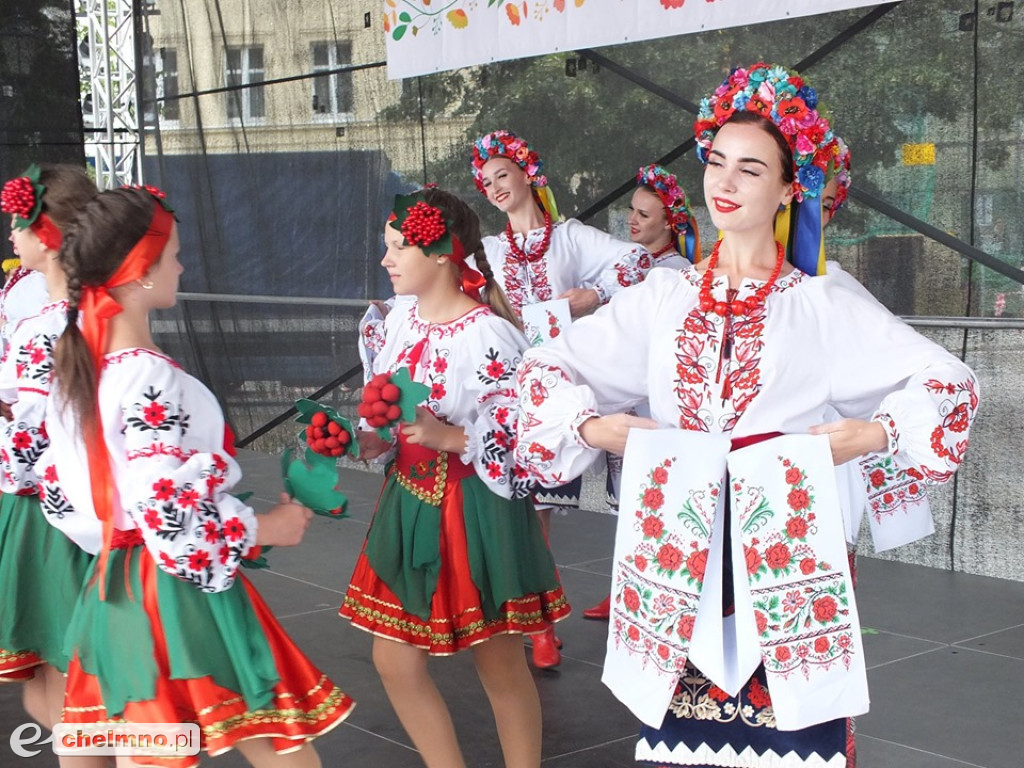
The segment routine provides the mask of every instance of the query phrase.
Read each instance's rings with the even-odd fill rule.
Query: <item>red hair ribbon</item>
[[[59,250],[62,242],[62,234],[47,214],[41,213],[29,227],[47,249],[55,251]]]
[[[486,279],[481,273],[473,269],[466,263],[464,247],[458,238],[452,235],[453,253],[448,256],[459,267],[462,291],[468,296],[479,302],[482,300],[480,292],[486,285]]]
[[[125,285],[142,278],[159,259],[170,238],[175,221],[173,215],[154,200],[153,215],[147,231],[131,250],[114,274],[103,285],[83,287],[79,310],[82,321],[82,333],[91,354],[98,380],[106,350],[109,323],[111,319],[122,312],[123,308],[110,293],[110,289]],[[93,503],[96,514],[103,525],[103,543],[98,560],[100,599],[105,600],[105,572],[114,533],[113,523],[114,487],[109,454],[103,434],[97,403],[93,429],[84,436],[87,451]]]

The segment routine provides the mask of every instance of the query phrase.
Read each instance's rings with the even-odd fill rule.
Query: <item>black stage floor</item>
[[[871,712],[858,720],[858,768],[1022,768],[1024,756],[1024,584],[861,557],[857,599],[864,629],[872,702]],[[370,659],[370,636],[337,617],[336,612],[363,539],[381,483],[378,475],[346,470],[351,518],[335,522],[316,517],[301,547],[275,550],[269,555],[272,571],[247,571],[285,627],[306,653],[359,704],[345,724],[315,743],[326,768],[412,768],[422,764],[389,706]],[[608,591],[615,517],[578,510],[554,520],[552,545],[567,594],[577,612],[558,626],[564,644],[562,665],[556,670],[535,672],[544,714],[543,765],[549,768],[611,768],[631,766],[637,723],[600,682],[607,624],[582,620],[580,610],[597,602]],[[433,660],[431,668],[450,707],[469,766],[502,766],[494,723],[469,656]],[[46,749],[34,758],[17,758],[8,747],[11,731],[26,720],[17,685],[0,686],[0,767],[56,768],[56,757]],[[246,476],[238,490],[252,490],[268,504],[280,490],[278,458],[245,452],[240,458]],[[218,768],[246,765],[236,752],[203,763]]]

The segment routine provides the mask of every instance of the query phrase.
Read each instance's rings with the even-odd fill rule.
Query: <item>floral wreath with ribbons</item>
[[[836,149],[828,176],[828,181],[837,180],[837,185],[832,210],[833,215],[844,205],[848,198],[848,193],[852,182],[851,165],[851,154],[849,148],[844,140],[836,136]]]
[[[426,188],[406,195],[396,195],[389,224],[403,235],[406,244],[420,248],[428,256],[446,256],[459,267],[462,291],[477,301],[481,301],[480,291],[485,287],[486,281],[482,274],[471,268],[466,262],[465,247],[451,231],[451,223],[444,215],[441,209],[428,203],[425,197]]]
[[[699,113],[694,125],[698,157],[705,165],[714,139],[718,131],[735,113],[744,111],[756,113],[774,124],[790,147],[793,158],[793,204],[782,213],[776,223],[776,237],[789,249],[791,262],[808,275],[824,274],[825,265],[823,242],[821,235],[821,195],[838,146],[829,121],[820,107],[816,90],[799,74],[781,67],[759,62],[746,68],[734,68],[712,95],[701,100]]]
[[[687,197],[684,191],[678,184],[677,177],[662,166],[655,164],[640,167],[636,177],[636,185],[650,187],[658,197],[665,209],[669,225],[677,240],[677,245],[681,253],[692,263],[700,259],[699,236],[695,219]]]
[[[47,189],[40,181],[42,171],[38,165],[32,164],[22,176],[9,180],[0,192],[0,211],[12,215],[12,227],[17,230],[30,229],[45,247],[51,250],[58,250],[62,242],[62,234],[47,214],[43,213],[43,198]]]
[[[486,191],[483,185],[483,167],[489,160],[499,157],[504,157],[515,163],[525,172],[540,205],[554,220],[559,218],[554,198],[549,188],[547,177],[541,173],[543,162],[536,151],[532,150],[524,139],[512,132],[503,129],[492,132],[481,137],[474,142],[471,160],[475,184],[479,191],[486,196]]]

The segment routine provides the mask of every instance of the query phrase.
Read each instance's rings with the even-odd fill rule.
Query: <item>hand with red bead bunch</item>
[[[24,219],[28,219],[36,206],[35,188],[31,180],[27,177],[18,177],[7,182],[0,193],[0,209],[3,213],[12,214]]]
[[[330,419],[326,412],[318,411],[311,416],[310,424],[306,428],[305,435],[306,443],[315,453],[329,457],[340,457],[346,453],[353,441],[350,433],[340,422]]]
[[[401,392],[398,386],[393,383],[389,374],[383,373],[374,376],[364,387],[362,400],[357,410],[360,417],[364,418],[370,426],[379,430],[391,427],[400,420],[402,413],[399,403]]]
[[[442,212],[438,208],[431,206],[423,201],[419,201],[408,209],[408,214],[401,225],[401,231],[407,243],[418,247],[428,246],[440,240],[446,234],[447,229]]]

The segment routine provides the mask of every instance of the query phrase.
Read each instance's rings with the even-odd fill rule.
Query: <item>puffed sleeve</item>
[[[120,389],[120,406],[128,471],[125,478],[116,478],[122,506],[140,528],[148,549],[161,569],[191,583],[204,592],[221,592],[232,586],[241,559],[256,542],[257,522],[254,511],[229,493],[241,476],[239,467],[223,446],[223,418],[214,398],[179,370],[166,363],[147,370],[145,376],[135,376]]]
[[[377,304],[370,304],[359,324],[359,334],[358,349],[364,372],[364,382],[368,381],[374,373],[374,365],[377,358],[384,347],[387,336],[387,327],[386,318],[391,315],[394,309],[403,305],[408,306],[406,302],[413,300],[412,296],[393,296],[384,302],[385,309],[383,313]]]
[[[41,330],[33,323],[23,323],[12,339],[11,348],[0,366],[0,397],[11,405],[12,418],[8,420],[0,418],[0,490],[6,493],[27,494],[35,493],[39,483],[35,468],[39,458],[50,444],[44,424],[53,364],[53,352],[58,336]]]
[[[624,412],[648,398],[648,361],[651,335],[666,290],[677,275],[658,269],[642,284],[621,292],[606,306],[572,324],[561,337],[543,346],[527,350],[518,373],[519,413],[517,460],[536,482],[547,487],[554,487],[580,475],[602,452],[583,442],[578,429],[589,417]]]
[[[948,482],[962,461],[968,445],[968,434],[979,404],[979,385],[974,373],[963,362],[889,312],[848,275],[831,273],[822,279],[832,336],[828,340],[833,349],[842,351],[828,368],[835,408],[844,416],[877,420],[886,430],[889,452],[903,466],[919,471],[929,485]]]
[[[601,303],[605,304],[621,289],[640,282],[650,267],[648,255],[646,269],[641,266],[646,252],[636,245],[616,239],[607,233],[570,218],[562,225],[578,259],[580,286],[594,289],[598,293]]]
[[[472,334],[467,333],[459,345],[459,375],[466,397],[473,397],[473,405],[467,411],[460,407],[460,412],[469,414],[456,422],[465,430],[467,438],[466,448],[460,458],[464,463],[473,464],[477,474],[493,492],[506,498],[524,498],[530,494],[532,485],[524,469],[516,465],[515,456],[516,425],[518,412],[515,374],[527,345],[525,337],[510,323],[493,315]]]

